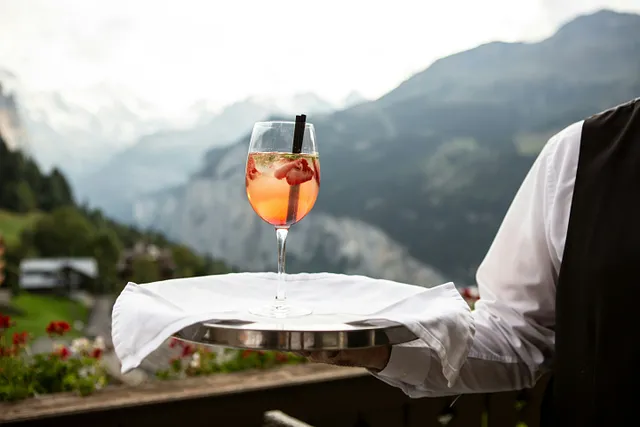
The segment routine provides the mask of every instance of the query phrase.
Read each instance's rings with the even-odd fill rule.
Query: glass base
[[[273,318],[282,318],[303,317],[311,314],[313,311],[305,307],[293,306],[283,303],[272,303],[272,304],[259,307],[249,310],[249,313],[257,316]]]

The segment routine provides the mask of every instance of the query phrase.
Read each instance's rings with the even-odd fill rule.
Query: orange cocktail
[[[255,123],[252,131],[246,167],[245,182],[248,199],[255,212],[265,221],[274,227],[276,236],[278,269],[275,297],[271,304],[249,309],[250,314],[274,318],[307,316],[312,312],[311,308],[287,304],[285,288],[286,239],[291,226],[304,218],[312,209],[318,196],[320,184],[320,173],[314,126],[306,121],[306,115],[296,115],[296,122],[277,121],[259,122]]]
[[[309,213],[315,204],[319,192],[320,180],[319,158],[317,154],[297,154],[273,152],[268,153],[258,152],[251,152],[248,157],[246,171],[246,188],[249,201],[254,210],[263,220],[276,227],[284,227],[289,226],[299,221]]]

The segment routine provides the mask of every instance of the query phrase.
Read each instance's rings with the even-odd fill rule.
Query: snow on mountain
[[[0,68],[0,80],[7,93],[11,93],[16,102],[20,118],[28,139],[28,144],[23,145],[45,170],[57,165],[72,179],[102,165],[111,154],[135,143],[141,136],[183,124],[165,117],[152,106],[133,96],[126,91],[112,85],[103,84],[76,90],[68,90],[63,93],[36,91],[31,90],[13,74],[7,70]]]
[[[26,149],[28,146],[27,136],[21,120],[14,94],[10,91],[6,90],[0,82],[0,133],[3,137],[9,148],[13,150],[20,149]]]

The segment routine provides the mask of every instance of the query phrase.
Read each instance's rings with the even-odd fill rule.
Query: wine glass
[[[306,316],[312,312],[309,308],[289,305],[286,300],[285,275],[286,240],[290,226],[296,223],[306,216],[314,206],[319,192],[320,182],[319,156],[316,146],[314,125],[306,122],[306,115],[296,116],[296,122],[277,121],[259,122],[254,125],[247,160],[245,182],[248,199],[255,212],[265,221],[275,227],[276,234],[278,263],[278,277],[275,298],[271,304],[248,310],[253,314],[261,316],[278,318]]]

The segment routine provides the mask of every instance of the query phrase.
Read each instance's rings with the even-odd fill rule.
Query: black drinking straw
[[[293,154],[299,154],[302,152],[302,148],[306,119],[306,115],[296,115],[292,151]],[[298,202],[299,196],[299,185],[290,186],[290,188],[288,203],[288,207],[286,223],[288,225],[294,223],[297,217]]]

